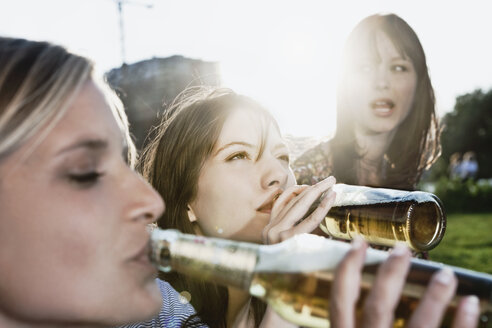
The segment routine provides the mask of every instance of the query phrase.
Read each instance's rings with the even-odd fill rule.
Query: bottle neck
[[[238,242],[178,233],[172,238],[153,238],[153,252],[152,256],[154,261],[162,271],[169,271],[171,270],[182,273],[194,278],[209,281],[218,284],[231,286],[243,289],[248,289],[252,279],[258,256],[258,245],[242,243]]]

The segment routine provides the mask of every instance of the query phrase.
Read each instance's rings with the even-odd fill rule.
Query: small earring
[[[196,222],[197,220],[197,218],[190,206],[188,206],[187,209],[188,209],[187,211],[188,217],[191,223],[192,222]]]

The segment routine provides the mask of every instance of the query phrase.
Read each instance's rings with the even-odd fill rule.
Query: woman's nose
[[[261,175],[262,179],[261,183],[263,188],[278,187],[285,187],[288,180],[288,166],[280,160],[271,155],[266,158],[264,158],[264,162],[262,166],[263,171]]]
[[[133,198],[133,205],[129,213],[129,217],[133,220],[143,220],[146,224],[155,222],[162,214],[165,209],[165,204],[162,198],[157,191],[138,174],[134,172],[135,177],[134,184],[131,195]]]
[[[379,67],[375,70],[374,77],[374,81],[376,89],[383,90],[388,89],[390,86],[389,75],[389,71],[384,67]]]

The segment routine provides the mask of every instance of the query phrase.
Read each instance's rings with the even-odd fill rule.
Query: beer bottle
[[[285,319],[301,326],[310,327],[329,327],[329,296],[336,266],[350,249],[350,244],[308,234],[299,235],[276,245],[262,245],[184,234],[174,230],[165,230],[155,229],[152,233],[152,259],[159,269],[166,272],[173,270],[200,279],[247,290],[251,295],[264,300]],[[480,299],[481,316],[480,327],[487,327],[492,314],[492,275],[451,267],[458,279],[457,293],[446,313],[443,324],[448,325],[451,321],[460,297],[467,295],[475,295]],[[394,327],[403,327],[423,295],[432,274],[442,268],[442,264],[412,258],[411,268],[395,314]],[[386,259],[389,253],[368,248],[361,283],[361,298],[357,305],[360,309],[374,279],[378,265]]]
[[[328,235],[338,239],[351,240],[355,235],[359,235],[369,243],[374,245],[393,246],[398,241],[403,241],[414,251],[427,251],[438,245],[444,235],[446,224],[446,218],[440,200],[434,195],[430,193],[417,191],[407,191],[340,184],[336,184],[332,188],[336,193],[336,198],[332,207],[320,225],[321,230]],[[319,204],[320,199],[310,207],[306,216],[313,212]]]

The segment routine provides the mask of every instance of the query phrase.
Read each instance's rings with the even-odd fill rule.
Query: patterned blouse
[[[160,279],[156,279],[159,286],[163,301],[162,307],[158,315],[154,318],[148,321],[134,324],[126,325],[119,328],[174,328],[181,327],[184,322],[191,316],[195,314],[195,311],[192,305],[188,303],[185,299],[181,297],[177,291],[173,289],[170,284]],[[200,327],[206,328],[208,326],[200,325]]]

